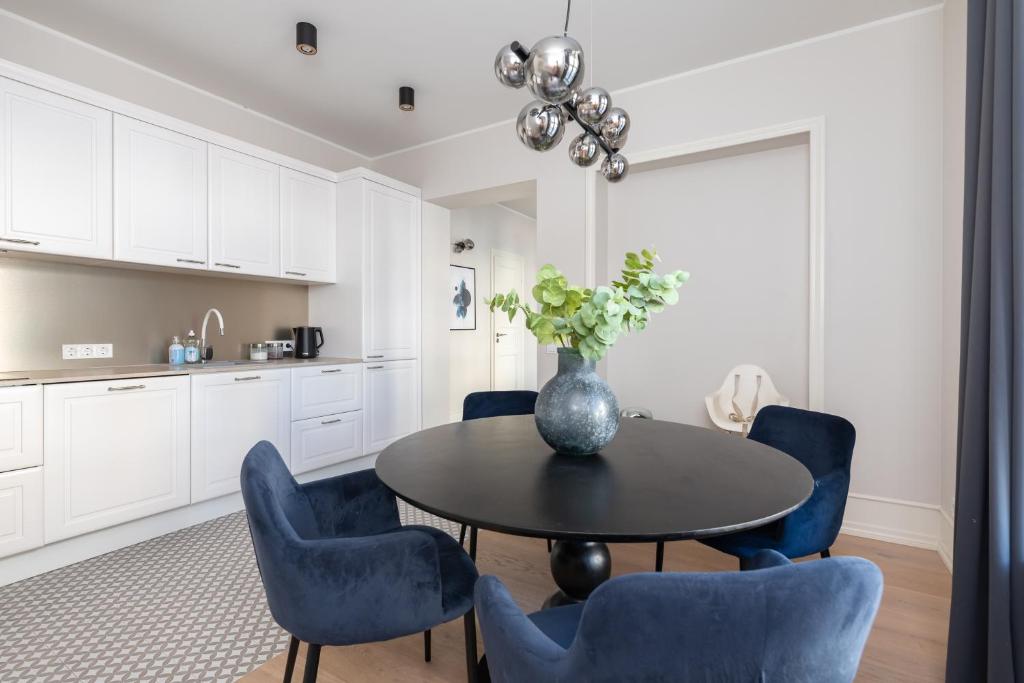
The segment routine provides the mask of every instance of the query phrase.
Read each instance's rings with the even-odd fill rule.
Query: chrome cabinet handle
[[[12,238],[0,238],[0,241],[17,244],[22,244],[26,245],[39,246],[41,242],[22,239]]]
[[[366,358],[373,359],[377,359],[382,358],[385,356],[383,355],[367,355]]]
[[[245,381],[260,380],[262,376],[258,376],[236,377],[235,376],[234,381],[237,382]]]
[[[183,263],[187,263],[205,265],[207,261],[203,261],[194,259],[180,258],[176,258],[177,262]]]
[[[326,369],[321,371],[322,374],[326,374],[339,373],[342,371],[339,367],[334,369]]]
[[[335,418],[335,419],[323,421],[321,423],[322,425],[326,425],[338,423],[342,422],[341,418]]]
[[[127,391],[145,389],[146,385],[139,384],[141,385],[135,385],[116,387],[107,387],[108,392],[123,391]]]
[[[304,273],[295,271],[285,271],[286,276],[287,275],[293,275],[302,277],[306,277],[308,273]]]
[[[377,365],[375,366],[367,366],[367,370],[381,369],[385,367],[382,365]]]
[[[239,269],[242,267],[241,266],[233,264],[217,262],[214,263],[215,266],[232,268],[235,269]]]

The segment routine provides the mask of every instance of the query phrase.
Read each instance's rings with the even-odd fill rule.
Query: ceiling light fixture
[[[317,54],[317,29],[313,24],[306,22],[298,22],[296,25],[296,49],[301,53],[305,55],[310,56]]]
[[[413,88],[409,86],[401,86],[399,89],[399,109],[406,112],[413,111],[415,108],[415,93]]]
[[[518,89],[526,85],[537,99],[526,105],[517,116],[516,129],[520,141],[531,150],[546,151],[558,145],[565,133],[567,118],[576,121],[584,131],[570,143],[569,156],[574,163],[583,167],[592,166],[603,149],[605,156],[600,171],[609,182],[618,182],[628,173],[629,163],[619,151],[625,145],[630,126],[629,115],[621,108],[611,106],[611,97],[605,89],[598,87],[582,88],[585,68],[582,46],[567,34],[572,0],[568,0],[563,35],[544,38],[527,51],[517,40],[503,47],[496,56],[494,66],[496,77],[505,86]]]

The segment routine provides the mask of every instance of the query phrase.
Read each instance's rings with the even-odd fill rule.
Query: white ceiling
[[[287,0],[0,0],[0,7],[332,141],[370,158],[514,117],[530,95],[500,87],[492,74],[493,57],[500,46],[517,38],[526,45],[561,31],[565,4],[548,0]],[[584,44],[592,82],[613,90],[931,5],[939,0],[635,0],[629,4],[611,0],[576,0],[569,32]],[[294,49],[295,23],[303,19],[318,25],[319,55],[305,58]],[[416,112],[406,114],[397,110],[397,87],[406,84],[416,87]]]

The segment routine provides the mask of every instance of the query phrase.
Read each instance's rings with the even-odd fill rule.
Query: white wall
[[[826,229],[825,409],[849,417],[859,430],[847,527],[864,534],[934,546],[937,542],[941,480],[943,285],[942,133],[943,129],[943,12],[937,7],[614,93],[613,98],[631,112],[633,123],[627,154],[820,116],[825,118]],[[511,121],[375,161],[376,169],[422,187],[427,199],[536,179],[538,198],[538,260],[555,262],[575,281],[584,278],[586,195],[584,172],[569,164],[562,149],[545,155],[526,150],[515,140]],[[540,381],[555,369],[551,357],[541,354]],[[598,74],[601,54],[611,46],[598,44]]]
[[[449,350],[448,301],[437,293],[446,291],[448,283],[448,268],[450,249],[450,228],[451,212],[447,209],[425,201],[422,206],[422,235],[421,288],[422,302],[421,325],[421,368],[422,426],[427,428],[447,423],[449,419]]]
[[[5,12],[0,12],[0,58],[157,111],[324,168],[342,170],[365,164],[366,158],[305,132],[267,117],[68,36]]]
[[[485,206],[455,209],[450,212],[451,220],[448,263],[476,268],[476,330],[457,330],[449,332],[449,391],[448,404],[449,420],[454,421],[461,420],[463,399],[469,392],[490,390],[491,386],[490,358],[492,345],[491,316],[483,302],[493,296],[491,277],[491,252],[495,249],[523,256],[526,287],[532,287],[536,270],[536,223],[527,217],[496,205]],[[524,348],[526,388],[536,389],[537,359],[535,339],[527,333],[524,337]],[[475,249],[457,254],[451,251],[450,243],[469,237],[475,242]],[[447,322],[447,308],[443,321]]]

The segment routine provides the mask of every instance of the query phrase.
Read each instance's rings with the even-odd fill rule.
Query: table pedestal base
[[[554,544],[550,557],[551,573],[560,590],[545,601],[543,609],[584,601],[602,583],[608,580],[611,574],[611,558],[607,545],[599,542],[559,541]]]

